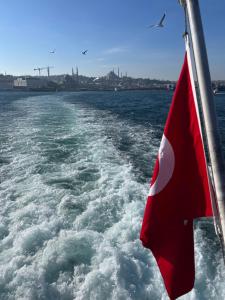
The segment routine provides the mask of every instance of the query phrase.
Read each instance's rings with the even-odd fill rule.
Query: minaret
[[[74,70],[72,66],[72,77],[74,77]]]
[[[78,67],[76,65],[76,77],[78,83],[79,81],[79,76]]]

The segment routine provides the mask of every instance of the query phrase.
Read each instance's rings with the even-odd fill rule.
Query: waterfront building
[[[39,89],[47,87],[48,83],[48,81],[46,79],[38,77],[18,77],[18,78],[14,80],[14,85],[13,85],[15,89]]]
[[[12,90],[13,88],[13,76],[0,74],[0,90]]]

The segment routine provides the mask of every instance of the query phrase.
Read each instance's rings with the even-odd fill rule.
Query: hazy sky
[[[166,79],[177,79],[183,57],[184,47],[182,36],[184,29],[183,11],[177,0],[35,0],[0,0],[0,72],[14,74],[36,74],[33,70],[36,67],[55,66],[51,70],[51,74],[70,73],[73,67],[79,66],[79,73],[90,76],[99,76],[104,75],[113,68],[120,67],[120,71],[134,77],[144,77]],[[225,79],[225,0],[200,0],[202,14],[211,73],[213,79]],[[166,11],[165,27],[161,29],[147,29],[147,25],[157,22]],[[86,56],[80,54],[84,49],[89,49]],[[53,49],[57,49],[54,55],[48,52]]]

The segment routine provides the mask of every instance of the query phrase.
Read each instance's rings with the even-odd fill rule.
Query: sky
[[[117,70],[118,66],[124,75],[127,71],[128,76],[150,78],[177,80],[183,59],[184,53],[184,42],[182,36],[184,29],[184,18],[183,11],[177,0],[35,0],[1,0],[0,5],[0,73],[4,73],[16,75],[39,75],[33,69],[39,67],[53,66],[50,70],[51,74],[71,74],[72,67],[78,66],[80,74],[90,76],[103,76],[113,69]],[[225,0],[199,0],[202,16],[212,80],[225,79]],[[165,27],[150,29],[146,27],[159,21],[165,11],[166,12]],[[88,49],[87,55],[82,55],[82,51]],[[42,74],[46,75],[47,71],[43,69]],[[55,53],[49,52],[55,48]]]

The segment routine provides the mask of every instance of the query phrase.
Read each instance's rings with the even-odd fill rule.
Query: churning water
[[[0,92],[0,281],[0,300],[36,299],[123,300],[136,299],[147,300],[168,299],[159,272],[153,257],[149,250],[143,248],[138,238],[151,174],[161,137],[172,94],[167,92],[137,91],[133,92],[94,92],[42,94],[16,93]],[[192,292],[180,299],[225,299],[225,275],[222,257],[211,219],[195,223],[195,244],[196,274],[195,287]],[[216,96],[223,146],[225,146],[225,95]]]

